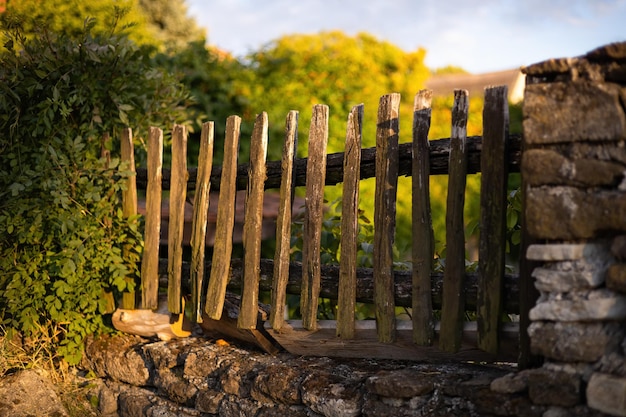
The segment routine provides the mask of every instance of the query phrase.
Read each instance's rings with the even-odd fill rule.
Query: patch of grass
[[[90,395],[94,384],[86,384],[83,378],[78,377],[78,369],[69,365],[57,353],[55,349],[62,331],[60,327],[51,322],[46,326],[41,326],[37,333],[37,337],[24,337],[20,334],[0,326],[0,378],[27,369],[33,369],[38,371],[53,383],[60,398],[71,417],[98,417],[97,402],[91,401],[96,396]]]

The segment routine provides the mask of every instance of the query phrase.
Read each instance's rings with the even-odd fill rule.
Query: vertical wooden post
[[[168,229],[168,309],[170,313],[178,314],[182,312],[181,298],[182,264],[184,217],[186,194],[186,187],[188,176],[186,157],[187,157],[187,133],[185,127],[181,125],[174,125],[172,136],[172,155],[171,180],[169,204],[170,210]]]
[[[220,193],[218,205],[215,238],[210,277],[206,298],[205,311],[209,318],[219,320],[222,314],[227,285],[230,277],[229,273],[232,254],[232,239],[235,216],[236,183],[237,175],[237,160],[239,145],[241,118],[237,116],[231,116],[227,119],[226,128],[226,134],[224,148],[224,157],[222,167],[220,183]]]
[[[446,266],[444,271],[443,294],[440,340],[440,348],[445,351],[454,352],[459,350],[461,343],[464,314],[464,304],[463,285],[465,274],[465,244],[463,211],[464,207],[466,181],[468,158],[466,146],[468,110],[468,92],[464,90],[455,90],[454,105],[452,111],[452,126],[449,162],[449,178],[446,219]]]
[[[161,217],[162,187],[163,141],[163,134],[162,130],[152,126],[149,131],[148,146],[146,204],[146,213],[144,243],[144,251],[142,257],[141,273],[142,287],[142,309],[158,309],[158,270]]]
[[[258,311],[258,298],[260,274],[260,264],[263,212],[264,186],[266,178],[266,162],[268,138],[268,117],[266,112],[262,112],[256,119],[254,126],[251,143],[247,191],[246,196],[243,238],[244,256],[244,277],[240,313],[238,319],[238,329],[255,329],[257,325]]]
[[[396,203],[399,157],[398,153],[399,133],[399,116],[400,94],[394,93],[381,97],[379,104],[376,137],[376,180],[374,222],[374,258],[373,262],[374,274],[374,295],[378,340],[383,343],[391,343],[395,341],[395,292],[393,268],[393,247],[396,219]]]
[[[434,333],[431,286],[431,273],[434,254],[434,241],[429,190],[430,172],[430,145],[428,139],[431,117],[432,90],[422,90],[415,96],[414,107],[412,157],[412,230],[413,237],[412,248],[412,259],[413,263],[412,278],[412,304],[413,340],[417,345],[428,346],[432,344]]]
[[[105,132],[101,140],[101,150],[100,157],[105,160],[105,166],[108,170],[110,164],[111,158],[110,151],[108,147],[111,143],[109,132]],[[103,289],[102,297],[106,305],[104,313],[109,314],[114,312],[116,308],[115,301],[112,290],[108,289]],[[108,220],[107,225],[113,224],[112,222]]]
[[[477,308],[478,348],[496,355],[499,348],[498,331],[502,307],[503,277],[505,268],[506,228],[506,201],[508,170],[507,148],[509,119],[508,102],[508,91],[506,86],[486,88],[483,113],[483,135],[481,157],[481,202],[479,256],[479,278]]]
[[[122,199],[123,215],[127,218],[137,215],[137,195],[136,176],[133,175],[128,178],[127,188],[122,193]],[[135,171],[135,163],[132,131],[129,127],[122,130],[121,143],[121,155],[122,161],[128,162],[128,168],[134,175]],[[122,305],[124,309],[135,309],[135,291],[125,291],[122,296]],[[126,257],[130,248],[125,246],[123,249],[123,256]],[[134,283],[134,278],[127,276],[126,283]]]
[[[336,332],[338,336],[344,339],[354,339],[355,327],[355,307],[357,278],[356,271],[357,263],[359,192],[362,131],[362,125],[364,106],[361,104],[353,107],[348,117],[346,139],[343,166],[344,167],[341,221],[341,250],[338,295],[337,325]]]
[[[207,122],[202,125],[198,163],[198,170],[193,208],[193,218],[191,242],[190,243],[192,248],[190,277],[191,285],[191,297],[193,309],[193,315],[192,320],[198,322],[202,322],[202,302],[201,298],[204,280],[206,241],[206,232],[207,226],[210,195],[210,180],[213,156],[214,132],[214,122]]]
[[[326,153],[328,137],[328,124],[329,108],[325,105],[314,105],[309,135],[309,154],[307,163],[306,182],[305,216],[303,232],[303,251],[301,301],[302,324],[305,329],[312,330],[317,329],[317,314],[319,294],[321,282],[321,229],[323,217],[323,211],[324,189],[326,173]]]
[[[290,111],[287,116],[286,121],[281,167],[280,203],[276,229],[276,248],[274,260],[274,266],[271,302],[272,308],[270,316],[270,322],[273,329],[280,330],[284,323],[284,319],[286,299],[286,290],[289,277],[290,245],[293,196],[294,185],[293,168],[296,155],[297,143],[298,111]]]

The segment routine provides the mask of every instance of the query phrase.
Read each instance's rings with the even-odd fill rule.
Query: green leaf
[[[76,269],[76,265],[72,259],[66,259],[63,266],[62,271],[63,276],[68,276],[75,273]]]
[[[521,230],[516,230],[511,234],[511,238],[510,239],[512,244],[517,245],[519,245],[521,242]]]
[[[517,225],[518,221],[518,216],[517,212],[510,210],[508,211],[507,212],[507,227],[509,230],[512,229]]]

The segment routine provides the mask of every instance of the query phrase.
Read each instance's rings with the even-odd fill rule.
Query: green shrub
[[[162,71],[151,67],[149,55],[127,39],[124,33],[93,37],[90,32],[94,21],[88,21],[83,34],[77,38],[55,35],[46,30],[36,39],[26,40],[18,20],[5,25],[6,49],[0,57],[0,225],[0,325],[9,333],[19,332],[26,337],[37,337],[52,324],[61,330],[55,338],[59,355],[72,364],[80,360],[84,336],[106,330],[102,315],[107,306],[102,293],[132,290],[133,282],[124,279],[138,277],[138,263],[142,249],[140,217],[124,218],[119,197],[131,172],[115,156],[109,161],[100,158],[102,137],[108,133],[115,139],[122,128],[129,125],[136,127],[136,138],[141,138],[149,125],[163,126],[172,123],[177,110],[186,99],[186,94],[176,81]],[[113,149],[120,149],[114,140]]]

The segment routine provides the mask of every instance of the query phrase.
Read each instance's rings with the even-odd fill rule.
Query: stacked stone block
[[[545,358],[544,367],[520,373],[526,382],[531,401],[552,407],[551,412],[556,415],[586,404],[589,408],[608,415],[626,416],[626,94],[626,42],[604,46],[578,58],[550,60],[524,68],[527,78],[524,105],[524,147],[522,170],[526,193],[525,212],[528,232],[536,243],[528,247],[527,258],[540,263],[532,274],[540,296],[529,314],[531,324],[528,329],[532,352]]]

